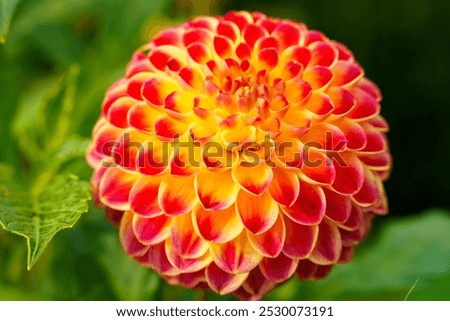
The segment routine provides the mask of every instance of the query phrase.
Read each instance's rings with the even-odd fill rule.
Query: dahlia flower
[[[171,284],[194,288],[208,288],[220,294],[232,293],[241,299],[260,299],[266,293],[295,274],[300,280],[324,278],[334,265],[349,262],[355,245],[365,237],[376,214],[387,214],[387,203],[382,182],[388,177],[391,163],[386,136],[388,125],[379,114],[381,95],[376,85],[365,77],[363,70],[345,46],[298,22],[266,17],[263,13],[228,12],[222,17],[198,17],[179,26],[162,31],[134,54],[123,78],[114,83],[106,93],[87,156],[88,163],[93,167],[92,188],[97,204],[105,208],[107,218],[117,226],[124,251],[142,265],[153,269]]]

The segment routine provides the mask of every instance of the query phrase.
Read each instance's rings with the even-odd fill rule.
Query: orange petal
[[[341,235],[337,226],[333,223],[323,220],[319,225],[319,232],[316,244],[314,249],[309,257],[310,260],[315,263],[321,265],[336,264],[341,254],[342,246]]]
[[[127,115],[132,106],[138,101],[134,99],[129,97],[120,97],[112,103],[108,110],[107,118],[111,124],[117,127],[121,128],[125,128],[129,126]]]
[[[196,258],[185,258],[180,255],[177,251],[172,242],[172,238],[168,238],[165,242],[165,249],[167,256],[167,258],[171,265],[178,269],[178,273],[191,273],[196,272],[203,269],[210,264],[212,260],[211,255],[207,251],[203,256]]]
[[[160,116],[162,112],[160,109],[153,107],[149,105],[144,102],[139,102],[132,107],[128,113],[128,119],[131,126],[138,130],[143,131],[149,133],[153,133],[155,129],[155,122]]]
[[[145,217],[135,214],[132,221],[132,227],[135,235],[138,240],[143,244],[150,245],[154,245],[159,243],[165,240],[170,234],[170,230],[172,219],[170,216],[162,215],[150,218],[149,217]]]
[[[193,209],[192,216],[194,227],[199,235],[206,240],[219,244],[228,242],[236,238],[240,234],[244,228],[233,206],[223,210],[205,210],[202,206],[198,205]]]
[[[172,265],[169,261],[166,253],[165,246],[165,241],[150,247],[147,253],[143,256],[136,259],[139,263],[152,268],[158,273],[164,275],[179,275],[179,270]]]
[[[310,130],[301,137],[302,142],[308,147],[312,147],[318,149],[333,151],[339,150],[343,150],[346,146],[347,141],[345,136],[343,132],[336,126],[328,123],[319,123],[311,128]]]
[[[243,31],[243,35],[245,40],[247,44],[253,47],[255,43],[258,39],[263,37],[267,35],[267,34],[266,30],[262,27],[257,25],[252,24],[246,26]]]
[[[217,54],[223,59],[229,58],[232,57],[233,53],[233,43],[228,38],[220,36],[216,36],[215,38],[214,36],[214,49]]]
[[[292,258],[296,259],[300,259],[308,257],[312,251],[314,247],[317,240],[318,234],[318,225],[311,225],[311,226],[299,224],[285,217],[286,235],[285,243],[283,249],[283,253]]]
[[[234,181],[231,175],[231,170],[226,170],[222,172],[212,171],[207,169],[203,169],[196,175],[194,185],[198,198],[204,208],[208,210],[221,210],[230,207],[235,202],[239,188],[237,184]]]
[[[357,64],[353,62],[338,61],[332,68],[332,70],[334,77],[331,83],[332,86],[342,86],[349,85],[353,84],[364,76],[364,73],[361,67]]]
[[[269,291],[275,287],[275,283],[270,281],[261,273],[260,268],[255,268],[250,272],[248,277],[242,285],[242,290],[246,292],[242,294],[246,294],[245,299],[248,300],[260,300],[264,294],[265,294]]]
[[[291,259],[283,254],[281,254],[275,258],[264,258],[260,264],[260,268],[263,275],[269,280],[273,282],[279,283],[284,281],[288,279],[293,275],[297,268],[298,260]]]
[[[318,92],[314,91],[309,98],[309,99],[304,102],[304,107],[308,110],[312,112],[314,114],[321,117],[325,117],[331,114],[334,108],[333,104],[330,98],[325,94],[321,92]]]
[[[312,181],[322,184],[331,184],[334,182],[336,175],[332,160],[323,152],[316,150],[312,148],[305,148],[305,159],[301,168],[301,172]]]
[[[273,225],[269,230],[260,234],[256,235],[249,233],[247,235],[250,242],[253,247],[261,254],[266,257],[274,257],[278,256],[283,248],[285,241],[285,237],[286,233],[285,231],[285,227],[282,215],[278,215],[277,221]]]
[[[163,77],[156,77],[152,76],[154,77],[145,82],[142,87],[142,95],[146,102],[152,105],[159,106],[163,105],[166,98],[169,94],[177,90],[179,90],[179,86],[175,82],[169,78]]]
[[[258,65],[262,65],[260,69],[266,70],[270,70],[273,69],[277,66],[278,62],[278,54],[276,50],[272,48],[268,48],[261,50],[258,54]]]
[[[140,242],[136,236],[132,227],[133,213],[128,211],[126,211],[123,216],[120,224],[119,233],[120,241],[124,250],[129,256],[134,257],[139,257],[145,254],[148,250],[149,246],[144,244]]]
[[[347,113],[351,110],[356,106],[356,100],[352,94],[347,90],[341,87],[338,86],[334,87],[329,87],[326,92],[329,97],[333,103],[334,107],[333,114],[338,115],[343,115]]]
[[[279,168],[273,168],[273,178],[271,183],[269,187],[269,192],[272,198],[280,204],[288,207],[292,205],[298,197],[300,190],[300,185],[299,180],[296,174],[292,171],[287,170]]]
[[[327,205],[325,215],[332,220],[339,223],[343,223],[347,221],[350,216],[351,212],[351,202],[350,197],[343,195],[337,193],[326,188],[324,189],[326,200]]]
[[[161,181],[161,177],[155,177],[141,176],[136,182],[130,192],[129,201],[131,210],[136,213],[142,216],[149,217],[159,216],[163,212],[158,202],[158,192]]]
[[[348,115],[348,117],[353,119],[360,120],[365,120],[371,118],[379,113],[380,109],[380,105],[378,101],[372,96],[366,92],[360,89],[353,89],[352,94],[356,100],[356,105]]]
[[[236,201],[236,210],[240,217],[246,229],[255,234],[259,234],[268,230],[275,222],[277,220],[279,208],[277,203],[272,199],[268,193],[265,193],[259,196],[253,195],[241,190],[238,195]]]
[[[206,269],[206,280],[211,289],[220,294],[220,295],[224,295],[232,292],[238,289],[246,279],[248,277],[248,273],[235,274],[231,274],[224,271],[215,264],[211,263]]]
[[[269,186],[272,181],[273,175],[271,168],[265,164],[260,162],[257,164],[245,162],[241,162],[238,166],[233,167],[232,172],[232,176],[235,181],[245,190],[251,193],[256,195],[260,195],[264,193]]]
[[[297,26],[288,22],[280,22],[277,26],[273,31],[271,35],[277,39],[280,43],[281,47],[284,49],[288,47],[293,46],[299,45],[301,39],[301,35],[300,30]]]
[[[335,168],[336,172],[336,177],[332,186],[336,191],[342,194],[347,195],[352,195],[356,193],[361,189],[364,179],[363,165],[359,159],[352,153],[338,153],[333,160],[333,164]]]
[[[362,149],[366,146],[367,142],[367,135],[363,127],[357,122],[347,118],[343,118],[335,123],[336,126],[340,128],[340,129],[344,134],[346,138],[347,142],[347,146],[349,149],[358,150]]]
[[[241,233],[238,237],[231,241],[223,244],[210,244],[210,251],[214,261],[220,269],[228,273],[237,274],[248,272],[257,267],[263,257],[253,249],[247,237],[246,233]]]
[[[172,141],[176,138],[182,136],[188,129],[188,125],[186,122],[182,122],[174,119],[166,115],[158,119],[155,123],[155,133],[160,140],[165,141]]]
[[[140,176],[138,175],[129,173],[124,171],[118,167],[111,167],[106,170],[101,179],[99,187],[99,197],[102,203],[111,208],[118,210],[129,210],[129,198],[130,192],[134,184]]]
[[[329,68],[322,66],[314,66],[306,69],[303,73],[303,80],[309,83],[310,86],[315,90],[321,89],[330,84],[333,78],[333,74]]]
[[[172,151],[170,144],[166,142],[162,142],[154,136],[151,136],[143,145],[139,152],[137,156],[137,167],[140,173],[147,175],[154,176],[162,174],[167,168]]]
[[[311,60],[311,65],[320,65],[328,67],[333,65],[337,61],[338,57],[338,51],[332,43],[323,41],[317,41],[308,46],[308,48],[311,52],[312,57]]]
[[[282,207],[283,212],[296,223],[306,225],[315,225],[321,222],[324,216],[326,207],[326,202],[324,193],[321,187],[308,184],[302,181],[300,183],[300,193],[297,199],[291,207]]]
[[[205,254],[209,247],[207,242],[203,240],[199,237],[194,229],[192,221],[192,217],[191,213],[185,213],[187,214],[177,216],[173,218],[172,222],[171,233],[170,231],[171,236],[172,244],[175,251],[179,255],[184,258],[197,258]]]
[[[178,215],[186,213],[192,210],[197,201],[194,189],[194,177],[183,177],[165,176],[161,183],[158,195],[158,199],[160,206],[164,212],[170,215]]]
[[[365,171],[363,184],[361,188],[353,197],[353,198],[359,205],[364,206],[369,206],[379,200],[381,196],[381,192],[379,188],[379,177],[378,179],[371,170],[367,169]]]

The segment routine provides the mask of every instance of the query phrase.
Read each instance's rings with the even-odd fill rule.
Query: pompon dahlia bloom
[[[151,268],[170,283],[192,288],[209,288],[221,294],[231,293],[243,299],[259,299],[270,290],[296,273],[301,280],[324,278],[335,264],[346,263],[351,259],[354,247],[368,232],[373,216],[387,213],[387,203],[382,182],[389,176],[391,159],[385,134],[389,126],[379,114],[381,96],[377,86],[365,77],[362,69],[346,47],[297,22],[267,17],[261,13],[229,12],[223,17],[200,17],[161,32],[133,55],[124,77],[113,84],[106,94],[102,107],[102,113],[93,131],[93,139],[86,158],[94,170],[92,187],[97,203],[106,208],[106,216],[119,227],[120,240],[126,253],[144,266]]]

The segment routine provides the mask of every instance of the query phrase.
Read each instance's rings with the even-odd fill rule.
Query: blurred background
[[[394,162],[393,172],[386,185],[390,206],[390,215],[377,219],[371,237],[358,247],[354,261],[348,265],[336,268],[326,280],[316,283],[291,280],[266,297],[275,300],[360,300],[450,300],[450,100],[448,91],[450,87],[450,2],[442,0],[379,0],[375,1],[341,0],[216,1],[188,0],[68,0],[64,1],[40,0],[14,1],[17,5],[6,41],[0,48],[0,181],[13,180],[25,185],[34,168],[48,162],[44,157],[36,161],[21,148],[31,139],[43,140],[36,124],[40,111],[58,82],[73,80],[71,86],[74,111],[61,139],[69,137],[81,146],[85,146],[98,115],[105,90],[115,80],[121,77],[133,51],[165,27],[178,24],[191,17],[202,14],[222,14],[229,10],[257,10],[269,15],[298,20],[347,45],[366,71],[366,76],[379,85],[383,95],[382,114],[390,124],[389,140]],[[63,231],[56,236],[31,271],[26,270],[26,241],[22,238],[0,229],[0,300],[192,300],[200,297],[195,291],[168,286],[150,271],[140,267],[123,254],[117,239],[117,231],[104,221],[102,212],[92,206],[73,229]],[[64,160],[58,172],[74,174],[88,181],[92,171],[85,163],[81,152]],[[46,110],[49,125],[58,106]],[[0,24],[0,33],[6,38],[7,25],[4,19]],[[207,294],[207,299],[233,299]]]

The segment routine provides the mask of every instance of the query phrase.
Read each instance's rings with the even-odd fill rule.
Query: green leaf
[[[116,233],[112,234],[101,234],[100,241],[101,249],[97,252],[99,261],[103,267],[109,278],[112,287],[119,300],[148,300],[157,290],[161,281],[159,277],[151,270],[140,265],[126,255],[120,245]]]
[[[49,156],[59,149],[71,133],[71,126],[73,114],[75,110],[74,102],[76,89],[76,82],[79,72],[79,67],[74,65],[69,70],[65,77],[59,81],[52,79],[42,82],[36,87],[28,91],[21,103],[13,121],[12,131],[18,141],[21,152],[32,162],[42,162],[49,161]]]
[[[313,283],[307,282],[302,290],[309,293],[305,298],[318,300],[352,299],[387,300],[421,299],[428,300],[435,298],[450,300],[450,274],[450,213],[440,210],[431,210],[421,215],[398,219],[392,219],[380,224],[380,233],[375,241],[356,253],[354,259],[348,264],[336,267],[330,275],[325,280]],[[448,290],[435,293],[433,296],[429,289],[441,287]]]
[[[18,4],[21,0],[0,0],[0,43],[5,43],[7,35],[9,31],[11,20],[14,12]]]
[[[63,229],[72,227],[78,220],[83,212],[86,212],[88,208],[87,202],[90,198],[88,191],[88,184],[71,175],[58,176],[38,194],[22,193],[6,188],[0,189],[0,225],[7,230],[11,232],[22,236],[27,239],[28,247],[28,270],[32,267],[56,233]]]

